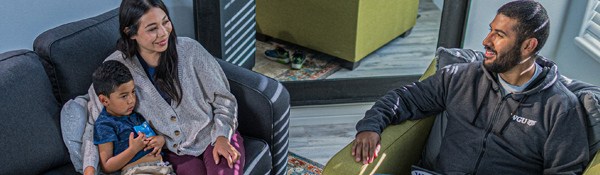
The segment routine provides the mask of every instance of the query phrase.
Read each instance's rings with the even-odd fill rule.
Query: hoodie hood
[[[549,88],[557,82],[558,78],[558,69],[556,64],[550,60],[542,56],[537,55],[535,62],[542,67],[542,71],[538,77],[527,87],[526,87],[524,91],[515,93],[513,95],[514,100],[519,100],[525,96],[531,95],[539,92]],[[497,77],[497,73],[489,72],[483,65],[483,60],[480,65],[485,73],[485,77],[492,82],[491,88],[495,90],[495,91],[499,90],[500,86]]]

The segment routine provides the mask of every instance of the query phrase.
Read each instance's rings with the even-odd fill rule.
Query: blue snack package
[[[147,123],[147,121],[144,121],[141,125],[135,126],[134,127],[135,132],[137,133],[141,132],[145,134],[146,136],[146,138],[151,137],[156,135],[154,131],[152,129]]]

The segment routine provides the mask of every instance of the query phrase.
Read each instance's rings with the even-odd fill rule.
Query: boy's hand
[[[219,156],[220,155],[227,159],[228,164],[230,168],[233,168],[233,164],[239,159],[240,159],[241,155],[234,147],[230,145],[229,141],[226,137],[220,136],[216,139],[215,145],[213,151],[213,157],[215,161],[215,164],[219,164],[220,159]]]
[[[163,136],[159,135],[155,136],[154,136],[146,138],[144,142],[148,144],[144,150],[144,151],[152,149],[154,150],[149,154],[156,156],[155,157],[159,155],[161,152],[161,150],[165,143],[165,140]]]
[[[95,175],[95,171],[96,171],[94,167],[90,166],[89,166],[85,168],[83,175]]]
[[[144,140],[146,137],[144,133],[139,132],[137,138],[134,138],[134,134],[135,133],[131,132],[129,138],[129,147],[136,151],[137,152],[143,149],[146,145],[146,144],[144,141]]]

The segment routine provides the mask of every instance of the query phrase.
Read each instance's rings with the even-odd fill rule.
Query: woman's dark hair
[[[169,19],[171,20],[167,8],[161,0],[123,0],[120,6],[119,13],[119,32],[121,36],[117,42],[117,50],[121,51],[126,59],[132,59],[138,52],[138,43],[130,37],[137,34],[140,23],[140,18],[153,7],[157,7],[163,10]],[[168,38],[168,47],[161,55],[159,59],[159,63],[156,68],[154,77],[149,77],[154,79],[156,85],[165,95],[174,100],[179,104],[181,101],[182,95],[181,84],[178,75],[178,56],[176,46],[177,37],[174,26]],[[129,29],[128,33],[124,32],[125,28]]]
[[[548,16],[546,10],[540,3],[530,0],[521,0],[507,3],[500,8],[497,13],[502,14],[512,19],[516,19],[518,21],[514,28],[518,35],[517,40],[518,44],[523,43],[527,39],[532,38],[536,38],[538,42],[537,46],[534,50],[534,52],[538,52],[544,45],[549,35],[550,29],[550,24]]]
[[[109,98],[111,93],[114,93],[119,86],[132,80],[133,80],[132,76],[128,68],[122,63],[114,60],[110,60],[105,62],[93,72],[92,77],[92,81],[94,89],[97,95],[103,95]]]

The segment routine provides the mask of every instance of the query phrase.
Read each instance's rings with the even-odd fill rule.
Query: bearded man
[[[367,111],[364,118],[356,124],[357,133],[351,154],[356,157],[356,161],[372,162],[379,146],[381,133],[388,125],[399,124],[407,120],[423,119],[446,110],[448,117],[447,125],[439,152],[432,165],[423,168],[446,174],[581,174],[588,163],[589,155],[584,116],[583,112],[577,99],[564,85],[557,81],[558,76],[557,67],[554,63],[537,54],[544,44],[549,34],[550,26],[546,11],[542,5],[533,1],[515,1],[506,4],[499,9],[495,18],[490,24],[490,32],[483,42],[486,52],[485,61],[450,65],[445,67],[427,79],[393,90],[377,101],[371,109]]]

